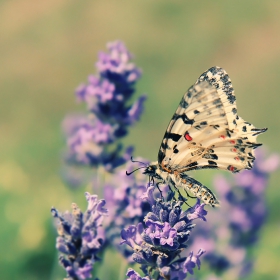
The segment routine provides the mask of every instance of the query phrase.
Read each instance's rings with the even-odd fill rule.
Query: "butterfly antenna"
[[[140,163],[146,166],[146,164],[142,162],[134,160],[133,159],[132,155],[131,158],[131,162],[135,162],[133,163],[137,162],[135,163]]]
[[[143,167],[140,167],[132,171],[133,172],[127,172],[126,170],[126,175],[128,176],[135,172],[136,171],[142,168],[146,168],[146,166],[141,166]]]

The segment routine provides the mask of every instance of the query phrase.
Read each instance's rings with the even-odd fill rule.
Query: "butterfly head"
[[[143,174],[146,174],[152,176],[154,175],[156,170],[156,166],[154,165],[150,165],[144,170]]]
[[[144,174],[146,174],[152,177],[156,177],[157,175],[156,170],[157,172],[158,166],[157,162],[152,162],[151,164],[146,167],[143,173]]]

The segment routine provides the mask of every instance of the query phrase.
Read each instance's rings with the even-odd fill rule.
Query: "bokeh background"
[[[56,267],[55,237],[50,210],[53,205],[62,210],[69,209],[72,200],[83,205],[85,189],[69,190],[62,181],[60,173],[62,163],[61,156],[65,143],[61,130],[61,123],[66,114],[84,110],[75,101],[74,90],[80,83],[86,81],[88,74],[95,72],[94,66],[98,51],[105,50],[106,42],[118,39],[123,40],[131,52],[135,54],[135,61],[143,71],[143,75],[137,87],[139,96],[144,91],[148,96],[143,117],[126,138],[124,143],[136,146],[135,155],[155,160],[163,133],[184,92],[202,72],[214,65],[224,67],[231,77],[237,98],[239,115],[256,126],[270,129],[259,138],[271,152],[279,152],[280,82],[280,2],[272,0],[261,1],[249,0],[221,1],[154,1],[144,0],[124,1],[102,0],[88,1],[50,0],[46,1],[28,0],[1,0],[0,5],[0,214],[0,269],[1,279],[61,279],[54,275],[63,271]],[[280,204],[279,173],[271,177],[266,199],[269,206],[269,218],[263,230],[259,244],[254,251],[256,262],[252,279],[280,279]],[[196,178],[207,184],[215,173],[210,171],[196,172]],[[119,260],[115,257],[106,257],[112,265]],[[115,274],[119,269],[115,263]]]

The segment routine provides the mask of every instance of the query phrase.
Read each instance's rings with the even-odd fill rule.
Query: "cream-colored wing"
[[[220,168],[233,172],[237,172],[243,169],[251,169],[254,159],[254,155],[253,150],[260,145],[256,143],[257,135],[267,130],[265,129],[257,129],[251,124],[245,121],[237,115],[235,97],[231,82],[228,75],[222,68],[216,67],[212,67],[201,75],[195,84],[186,92],[169,124],[161,145],[158,156],[158,161],[162,168],[170,169],[174,171],[183,172],[190,170],[206,168]]]

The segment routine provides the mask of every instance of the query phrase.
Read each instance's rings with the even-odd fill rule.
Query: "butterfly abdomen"
[[[181,195],[180,189],[184,189],[187,193],[191,192],[194,196],[202,200],[204,204],[208,204],[214,207],[220,206],[219,202],[215,196],[210,189],[209,189],[198,181],[190,177],[184,173],[180,173],[170,169],[168,173],[167,171],[161,168],[157,168],[156,173],[159,178],[165,183],[174,188],[178,190]]]
[[[219,206],[219,202],[216,198],[212,191],[202,184],[194,179],[184,174],[180,175],[180,184],[183,189],[188,192],[189,191],[193,193],[196,197],[202,200],[205,204],[209,204],[213,207],[215,207]]]

